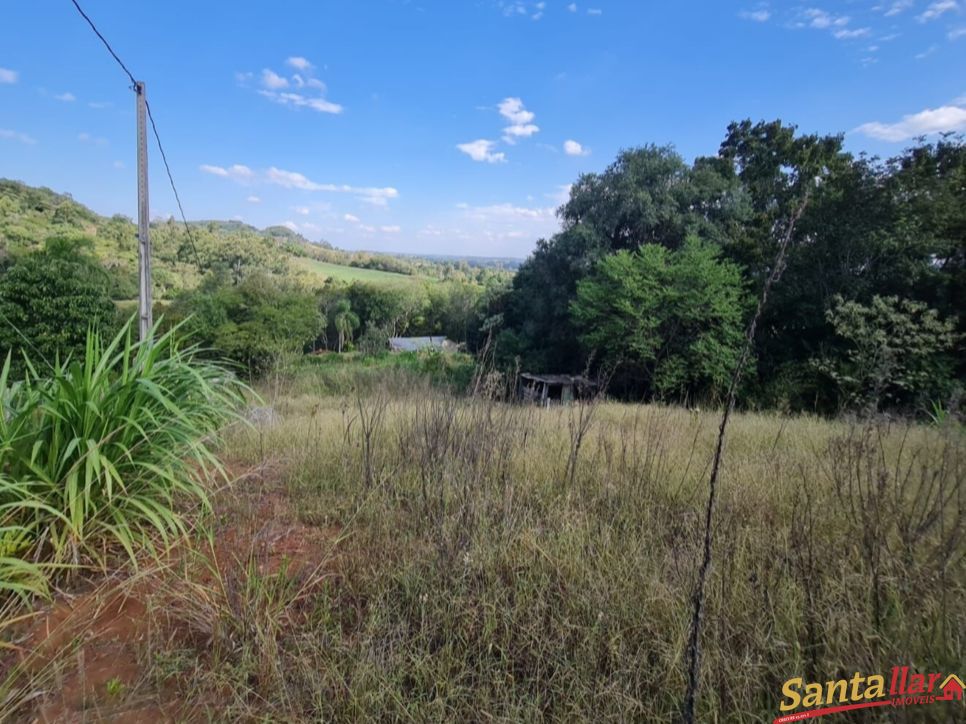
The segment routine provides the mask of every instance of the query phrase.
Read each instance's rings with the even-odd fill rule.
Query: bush
[[[6,550],[0,550],[0,558],[27,558],[27,554],[53,564],[93,562],[105,565],[105,551],[119,545],[132,558],[158,534],[165,541],[184,532],[186,525],[175,501],[181,496],[206,506],[205,479],[220,466],[210,450],[212,435],[232,417],[244,387],[218,366],[196,359],[197,347],[180,348],[177,329],[169,331],[151,343],[132,342],[133,318],[106,346],[97,332],[88,333],[84,357],[54,365],[48,376],[30,362],[24,380],[12,382],[9,354],[0,376],[0,531]]]
[[[264,374],[284,355],[302,351],[314,342],[323,329],[323,321],[315,296],[300,287],[275,280],[265,275],[252,275],[236,286],[221,278],[212,278],[197,291],[183,294],[172,307],[171,316],[174,321],[186,320],[186,328],[195,335],[211,356],[226,359],[244,368],[252,377]]]
[[[935,399],[947,399],[953,388],[953,360],[951,355],[956,339],[953,321],[941,319],[937,311],[920,302],[894,297],[875,296],[869,306],[837,297],[826,317],[844,344],[837,357],[814,362],[816,367],[829,376],[837,388],[842,404],[848,407],[864,407],[874,412],[882,407],[915,408]]]
[[[111,297],[111,283],[109,277],[90,254],[92,242],[84,237],[53,237],[47,240],[44,250],[24,255],[0,276],[0,351],[4,354],[13,351],[12,364],[15,370],[22,370],[22,357],[18,350],[29,351],[36,365],[80,354],[84,350],[88,327],[100,332],[108,332],[114,327],[117,316]]]

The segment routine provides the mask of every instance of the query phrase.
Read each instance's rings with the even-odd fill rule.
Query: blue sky
[[[966,129],[966,3],[962,0],[840,0],[836,2],[728,2],[445,0],[360,0],[233,2],[87,0],[81,3],[137,77],[143,79],[189,219],[242,219],[259,227],[281,223],[344,248],[523,257],[558,225],[553,211],[579,173],[603,169],[620,149],[648,143],[673,143],[687,159],[715,152],[731,119],[783,119],[808,132],[845,132],[848,149],[892,156],[919,133]],[[0,175],[66,192],[103,214],[136,212],[134,100],[126,78],[67,0],[5,3],[0,31]],[[151,147],[151,215],[167,216],[177,211],[158,157]]]

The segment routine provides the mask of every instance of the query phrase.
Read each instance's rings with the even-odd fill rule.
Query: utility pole
[[[148,169],[145,83],[138,81],[134,87],[136,95],[138,199],[138,249],[139,271],[139,339],[144,342],[150,336],[153,325],[151,255],[151,246],[149,234],[149,218]]]

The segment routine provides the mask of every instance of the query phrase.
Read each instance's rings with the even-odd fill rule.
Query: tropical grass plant
[[[9,354],[0,377],[0,527],[7,545],[0,557],[44,562],[56,566],[106,565],[110,552],[123,549],[134,562],[142,548],[154,551],[154,541],[167,543],[187,530],[180,499],[208,506],[204,482],[223,469],[212,451],[215,433],[234,417],[246,388],[219,365],[199,359],[197,345],[183,345],[178,326],[161,335],[155,327],[152,342],[134,341],[132,319],[107,343],[95,330],[88,333],[84,358],[56,362],[44,368],[28,356],[24,380],[11,382]],[[12,561],[10,573],[20,573],[5,587],[11,589],[36,572]]]

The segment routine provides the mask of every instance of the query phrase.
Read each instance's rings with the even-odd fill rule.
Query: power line
[[[185,228],[187,237],[195,257],[197,266],[201,269],[201,260],[194,242],[172,174],[157,128],[151,109],[150,103],[145,98],[145,104],[148,116],[171,187]]]
[[[202,265],[199,254],[195,245],[173,177],[149,103],[145,100],[147,113],[165,168],[167,176],[175,198],[185,229],[187,238],[195,257],[200,271]],[[107,49],[111,55],[132,82],[132,89],[137,90],[138,82],[134,76],[90,18],[84,11],[76,0],[71,0],[76,9]]]
[[[77,10],[90,26],[93,31],[102,42],[113,57],[127,75],[131,81],[132,86],[136,86],[137,82],[131,72],[116,53],[103,35],[102,35],[93,22],[80,6],[76,0],[71,0]]]

